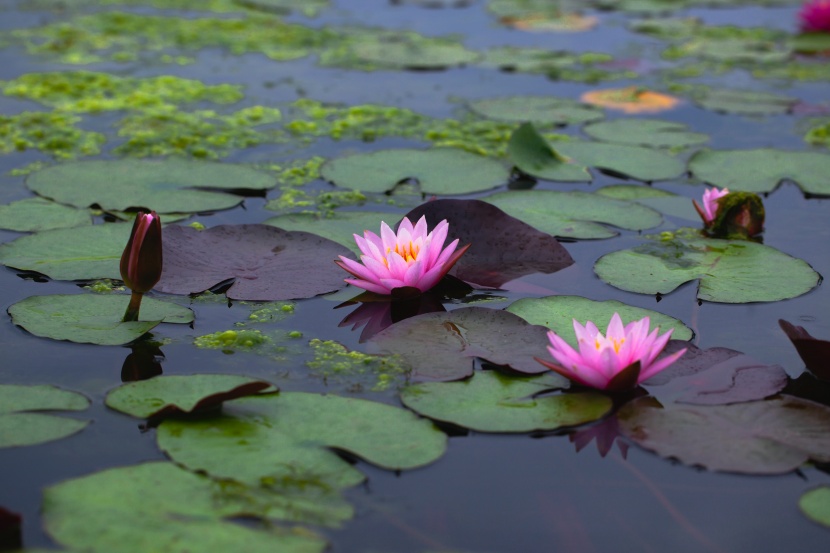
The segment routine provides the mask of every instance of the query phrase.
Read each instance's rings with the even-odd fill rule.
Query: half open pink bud
[[[162,240],[160,217],[153,211],[149,213],[139,212],[136,217],[129,240],[121,258],[120,267],[121,276],[126,286],[134,292],[142,294],[152,289],[160,278],[162,271]]]
[[[717,215],[719,207],[719,199],[729,194],[729,190],[725,188],[721,190],[715,187],[704,192],[702,199],[703,204],[702,206],[695,200],[693,200],[694,207],[707,227],[713,223]]]

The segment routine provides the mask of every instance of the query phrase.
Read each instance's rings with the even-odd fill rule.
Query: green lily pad
[[[88,210],[71,207],[56,203],[42,198],[36,197],[13,202],[7,205],[0,206],[0,228],[22,232],[33,232],[61,228],[69,228],[87,225],[91,225],[92,221],[91,215]]]
[[[595,139],[607,142],[657,148],[667,148],[680,149],[704,143],[709,139],[708,135],[689,131],[686,125],[676,122],[651,119],[631,118],[599,122],[588,125],[583,128],[584,132]]]
[[[400,216],[388,212],[336,211],[329,216],[322,217],[315,213],[294,213],[277,216],[266,220],[264,224],[273,226],[292,231],[303,231],[319,235],[349,248],[355,253],[359,255],[360,251],[356,244],[353,235],[363,236],[363,231],[368,229],[378,234],[381,221],[387,221],[391,226],[393,221],[397,221]]]
[[[789,396],[783,396],[777,399],[739,403],[729,405],[697,406],[674,405],[670,408],[663,408],[651,398],[640,398],[623,406],[617,414],[620,427],[626,436],[641,446],[665,457],[675,458],[688,465],[702,466],[710,470],[754,474],[778,474],[792,471],[810,459],[821,462],[830,462],[830,407]]]
[[[604,111],[596,107],[566,98],[560,98],[553,96],[512,96],[503,98],[487,99],[470,102],[469,106],[472,111],[490,119],[513,122],[532,122],[542,125],[546,124],[563,125],[575,124],[599,120],[604,117]]]
[[[595,264],[594,271],[605,282],[623,290],[646,294],[667,294],[686,282],[699,280],[697,296],[700,300],[728,303],[769,302],[800,296],[817,286],[820,276],[807,263],[770,247],[752,242],[708,239],[677,239],[669,241],[648,243],[629,250],[613,252],[602,257]]]
[[[498,161],[453,148],[435,148],[427,150],[403,149],[385,150],[333,159],[324,164],[320,171],[322,177],[341,187],[368,192],[383,193],[393,190],[397,184],[410,179],[417,180],[423,194],[464,194],[483,191],[505,184],[509,178],[509,170]]]
[[[746,115],[772,115],[789,113],[794,105],[798,103],[798,99],[782,95],[759,91],[732,89],[717,89],[707,88],[699,93],[693,95],[697,104],[706,109],[713,111],[725,113],[734,113]]]
[[[86,409],[90,403],[84,395],[47,385],[30,386],[16,385],[0,385],[0,448],[35,445],[63,438],[78,432],[88,425],[88,421],[31,412],[49,410],[78,411]]]
[[[679,160],[653,149],[621,144],[613,144],[579,141],[567,141],[557,142],[555,149],[529,124],[524,124],[513,133],[508,148],[510,157],[519,169],[528,174],[549,180],[590,182],[592,178],[587,168],[594,167],[623,177],[646,181],[666,180],[679,176],[686,169]]]
[[[531,324],[545,326],[553,331],[574,347],[578,346],[573,327],[573,318],[584,325],[588,321],[593,321],[599,328],[604,330],[614,313],[619,313],[624,324],[646,317],[650,318],[651,328],[660,327],[661,334],[673,328],[672,338],[676,340],[691,340],[694,333],[679,320],[655,311],[631,306],[614,300],[596,301],[578,296],[559,295],[539,298],[523,298],[512,303],[505,309],[521,317]]]
[[[692,221],[699,221],[699,216],[695,210],[692,201],[687,197],[648,186],[623,184],[611,185],[598,189],[595,194],[617,199],[633,201],[651,208],[665,215],[676,217]]]
[[[612,406],[611,398],[597,393],[581,393],[535,396],[558,387],[560,380],[551,373],[532,378],[506,376],[494,371],[477,371],[472,378],[460,382],[444,383],[423,383],[407,387],[401,393],[401,399],[406,406],[424,416],[480,432],[509,432],[513,433],[556,430],[563,427],[579,425],[599,419],[609,412]]]
[[[830,181],[827,177],[830,172],[830,155],[811,152],[784,151],[773,149],[756,149],[754,150],[703,150],[695,154],[689,161],[689,169],[698,179],[718,187],[728,187],[731,191],[768,192],[773,190],[784,180],[791,180],[806,193],[815,195],[830,196]]]
[[[195,319],[191,309],[145,296],[142,302],[139,321],[121,322],[130,297],[124,295],[71,294],[31,296],[12,305],[8,310],[13,323],[22,327],[34,335],[58,340],[105,345],[119,345],[132,342],[162,322],[188,324]]]
[[[63,546],[93,553],[113,552],[138,553],[157,551],[184,553],[191,551],[229,551],[242,550],[254,553],[318,553],[326,549],[326,541],[309,531],[294,531],[273,525],[266,527],[239,524],[231,519],[252,516],[268,519],[279,497],[274,494],[256,494],[248,487],[215,480],[186,471],[169,462],[154,462],[133,466],[110,469],[57,484],[44,491],[43,513],[44,525],[48,533]]]
[[[104,224],[68,229],[56,229],[21,237],[11,242],[0,244],[0,263],[16,269],[37,272],[58,280],[121,279],[119,263],[124,248],[128,241],[132,226],[128,224]]]
[[[803,494],[799,500],[799,507],[804,514],[809,518],[814,521],[825,526],[830,527],[830,486],[824,485],[813,489]]]
[[[524,190],[499,193],[484,198],[484,200],[495,205],[510,215],[519,219],[550,235],[581,239],[596,239],[613,237],[619,233],[595,222],[603,223],[628,230],[643,230],[657,226],[663,221],[659,213],[648,207],[622,200],[618,200],[583,192],[562,192],[542,190]]]
[[[324,66],[332,66],[369,71],[380,69],[441,70],[475,61],[480,57],[478,53],[467,49],[456,39],[444,37],[427,37],[414,32],[360,28],[340,29],[340,39],[333,46],[322,51],[319,58],[319,63]]]
[[[593,52],[578,53],[544,48],[527,48],[508,46],[486,49],[479,64],[486,67],[493,67],[508,72],[538,73],[546,75],[549,79],[556,80],[595,83],[606,80],[637,77],[636,73],[628,70],[609,68],[614,59],[610,54]]]
[[[283,15],[288,14],[293,11],[298,11],[307,16],[312,17],[316,15],[323,9],[330,5],[329,0],[233,0],[233,2],[239,5],[250,9]]]
[[[332,448],[348,452],[378,466],[391,470],[411,469],[431,463],[445,453],[446,436],[431,424],[402,409],[365,400],[307,393],[279,393],[281,394],[248,397],[225,403],[221,414],[196,420],[167,419],[158,428],[158,445],[174,460],[193,470],[204,471],[215,477],[226,478],[249,484],[287,479],[313,482],[319,486],[340,489],[357,484],[365,478],[360,472],[333,452]]]
[[[96,205],[105,210],[150,209],[162,213],[191,213],[227,209],[238,205],[243,199],[227,192],[234,190],[266,190],[276,185],[276,179],[267,174],[248,167],[225,163],[170,158],[161,160],[145,160],[127,159],[111,161],[94,160],[66,163],[45,168],[29,175],[25,183],[35,193],[64,204],[82,208]]]
[[[808,33],[801,33],[794,36],[790,39],[790,47],[797,52],[811,54],[824,52],[830,50],[830,35],[825,32],[810,32]]]
[[[175,414],[192,413],[218,407],[225,401],[260,393],[270,388],[274,391],[271,383],[243,376],[218,374],[160,376],[146,380],[126,383],[108,393],[105,402],[108,407],[138,418],[156,418]]]

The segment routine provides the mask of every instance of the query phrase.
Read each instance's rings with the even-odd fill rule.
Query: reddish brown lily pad
[[[449,273],[467,282],[485,287],[498,288],[507,282],[534,273],[553,273],[572,265],[574,261],[568,252],[555,238],[509,215],[494,205],[478,200],[439,199],[427,202],[415,208],[406,215],[410,221],[417,221],[421,216],[425,216],[430,230],[444,218],[449,222],[448,241],[458,238],[461,244],[472,244]]]
[[[802,327],[793,325],[782,319],[778,321],[782,329],[795,347],[799,355],[809,370],[819,378],[826,381],[830,381],[830,341],[821,340],[813,337]]]
[[[157,291],[175,294],[196,294],[232,280],[232,284],[226,293],[229,299],[271,301],[306,298],[338,290],[345,286],[342,273],[332,261],[340,255],[354,257],[347,248],[328,239],[306,232],[285,230],[268,225],[249,224],[245,225],[222,225],[203,231],[181,226],[165,227],[163,239],[164,269],[161,279],[155,287]]]
[[[420,380],[436,380],[447,381],[463,379],[473,374],[474,358],[480,358],[497,365],[502,365],[525,374],[537,374],[550,372],[533,358],[549,356],[545,347],[548,343],[546,327],[530,324],[509,312],[478,307],[467,307],[444,313],[429,313],[413,317],[399,322],[373,336],[367,343],[370,353],[396,354],[404,358],[412,368],[414,377]],[[562,377],[560,387],[568,388],[568,380]]]
[[[644,383],[644,387],[664,405],[670,402],[703,405],[718,405],[758,400],[774,395],[784,389],[789,381],[786,371],[778,365],[766,365],[743,353],[726,348],[719,347],[703,350],[685,341],[673,340],[667,344],[662,355],[667,355],[683,348],[687,349],[686,353],[673,364]]]

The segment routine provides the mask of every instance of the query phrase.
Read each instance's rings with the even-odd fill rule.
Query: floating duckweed
[[[100,154],[100,147],[106,140],[103,134],[81,130],[74,126],[81,118],[71,114],[58,112],[47,113],[43,112],[25,112],[12,116],[0,116],[0,154],[35,149],[59,159],[69,159],[81,156]]]
[[[280,196],[268,202],[264,208],[281,213],[297,212],[310,213],[316,213],[323,217],[331,217],[337,208],[347,206],[362,205],[368,201],[368,197],[358,191],[342,190],[319,192],[311,192],[292,188],[284,190]]]
[[[324,157],[316,156],[309,159],[295,160],[282,165],[275,164],[266,168],[277,172],[277,178],[279,183],[293,186],[301,186],[319,178],[320,174],[320,167],[326,160]]]
[[[244,97],[240,86],[226,84],[209,86],[197,80],[185,79],[169,75],[147,78],[137,78],[121,77],[105,73],[76,71],[68,72],[28,73],[5,83],[2,90],[5,95],[33,100],[52,107],[67,111],[91,113],[114,110],[142,110],[170,103],[177,104],[189,102],[204,101],[226,104],[237,102]]]
[[[182,56],[169,58],[169,49],[193,51],[208,47],[221,47],[236,55],[248,53],[260,53],[274,60],[289,60],[307,56],[311,48],[323,47],[336,36],[329,31],[285,23],[273,16],[250,14],[244,18],[191,18],[152,16],[118,12],[101,12],[39,27],[9,31],[9,39],[22,43],[30,54],[55,56],[64,63],[79,64],[98,62],[107,59],[118,61],[133,61],[153,54],[158,61],[171,60],[182,62]]]
[[[195,222],[191,222],[188,226],[195,229],[200,231],[205,230],[206,226],[200,222],[194,221]]]
[[[256,304],[260,306],[251,312],[248,318],[248,323],[262,323],[275,322],[283,320],[294,313],[295,305],[289,302],[274,302],[265,304]],[[249,302],[240,302],[245,306]]]
[[[809,129],[805,135],[804,140],[812,145],[830,147],[830,121],[824,121],[823,124],[819,124]]]
[[[247,9],[280,13],[288,13],[293,10],[300,10],[309,17],[316,15],[320,10],[329,4],[328,0],[284,0],[278,1],[272,0],[264,2],[255,0],[201,0],[198,4],[199,11],[228,12],[237,12],[243,9]],[[149,5],[163,9],[191,10],[195,8],[192,0],[101,0],[102,4],[129,5]]]
[[[361,377],[370,377],[374,380],[371,391],[383,391],[400,378],[407,376],[411,369],[396,356],[385,356],[371,355],[355,351],[350,351],[343,345],[335,341],[325,341],[313,338],[309,343],[314,352],[314,359],[305,363],[308,367],[327,380],[339,377],[353,379]],[[363,388],[358,381],[357,388]]]
[[[303,333],[299,331],[291,331],[288,333],[288,337],[294,339],[302,338],[303,337]]]
[[[220,115],[210,109],[193,112],[183,112],[170,105],[157,108],[127,116],[120,123],[119,136],[128,137],[126,142],[115,149],[115,153],[139,157],[177,155],[214,159],[228,155],[233,149],[250,147],[265,143],[282,141],[283,133],[277,129],[255,130],[249,127],[280,121],[281,112],[274,108],[248,108],[227,116]]]
[[[114,285],[112,280],[108,279],[101,279],[103,280],[98,280],[84,286],[83,288],[96,293],[107,294],[116,291],[124,291],[125,287],[122,285]]]
[[[213,349],[220,349],[225,353],[233,353],[238,350],[249,350],[264,344],[270,343],[270,339],[257,330],[227,330],[213,333],[195,338],[194,343],[198,348]]]

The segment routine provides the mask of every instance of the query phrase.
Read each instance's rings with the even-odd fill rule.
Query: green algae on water
[[[200,81],[167,75],[145,78],[122,77],[106,73],[83,71],[28,73],[2,84],[2,91],[7,96],[29,99],[65,111],[91,113],[115,110],[143,110],[167,104],[178,104],[202,101],[208,101],[220,104],[229,104],[241,100],[244,96],[240,86],[227,84],[208,86]]]
[[[336,341],[313,339],[308,342],[314,353],[314,359],[306,362],[307,366],[319,376],[328,381],[332,379],[341,379],[349,382],[351,391],[363,391],[368,387],[373,391],[384,391],[394,384],[404,384],[411,369],[398,356],[385,356],[371,355],[355,351],[350,351],[344,346]]]
[[[258,330],[228,330],[224,331],[220,331],[210,334],[197,337],[193,340],[196,347],[207,349],[218,349],[227,354],[233,353],[237,351],[250,351],[265,345],[271,344],[271,339]]]
[[[9,153],[17,151],[38,150],[57,159],[63,160],[98,154],[102,145],[107,139],[100,133],[81,130],[75,126],[80,121],[80,117],[71,114],[58,112],[24,112],[13,116],[0,115],[0,153]]]

